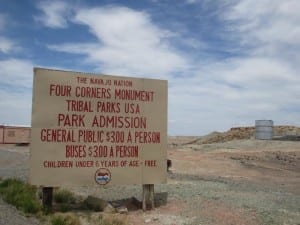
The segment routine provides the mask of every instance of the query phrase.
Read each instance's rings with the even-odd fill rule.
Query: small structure
[[[272,140],[273,138],[273,124],[274,124],[272,120],[256,120],[255,123],[255,139],[260,140]]]
[[[30,143],[31,129],[30,127],[20,126],[12,126],[0,125],[0,144],[28,144]]]

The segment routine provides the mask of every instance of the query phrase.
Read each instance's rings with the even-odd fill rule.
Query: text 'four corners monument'
[[[87,185],[150,184],[166,183],[167,177],[167,167],[166,163],[167,151],[167,81],[163,80],[147,79],[102,75],[94,75],[83,73],[34,68],[34,75],[32,114],[32,125],[30,159],[30,183],[34,185],[45,186]]]

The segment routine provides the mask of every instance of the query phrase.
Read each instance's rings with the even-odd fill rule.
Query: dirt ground
[[[179,145],[172,149],[169,149],[169,156],[172,160],[174,165],[173,171],[175,175],[175,180],[181,177],[182,181],[197,183],[202,181],[203,187],[199,192],[200,197],[195,197],[194,201],[190,202],[190,213],[196,217],[196,224],[289,224],[300,224],[300,142],[278,141],[244,140],[237,140],[224,143],[208,144],[196,145],[198,144]]]
[[[110,188],[86,187],[79,187],[70,189],[82,198],[91,194],[113,203],[121,202],[127,206],[129,213],[125,215],[118,215],[129,224],[170,225],[253,225],[258,224],[267,225],[300,225],[300,142],[292,141],[266,141],[249,139],[243,140],[235,140],[223,143],[201,144],[194,142],[198,137],[170,137],[168,143],[168,156],[172,161],[172,168],[168,176],[168,184],[155,185],[156,201],[156,206],[155,210],[144,212],[129,204],[132,197],[141,200],[142,190],[141,185],[115,186]],[[28,165],[29,149],[26,147],[0,146],[0,177],[19,177],[26,180],[28,173]],[[80,214],[84,223],[84,217]]]

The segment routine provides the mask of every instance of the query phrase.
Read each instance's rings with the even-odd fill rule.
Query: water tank
[[[255,139],[262,140],[272,140],[273,136],[273,121],[271,120],[256,120],[255,123]]]

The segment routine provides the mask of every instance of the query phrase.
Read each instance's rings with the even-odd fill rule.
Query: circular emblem
[[[96,183],[101,185],[105,185],[110,182],[111,178],[111,174],[109,170],[105,168],[102,168],[98,169],[95,173],[95,179]]]

